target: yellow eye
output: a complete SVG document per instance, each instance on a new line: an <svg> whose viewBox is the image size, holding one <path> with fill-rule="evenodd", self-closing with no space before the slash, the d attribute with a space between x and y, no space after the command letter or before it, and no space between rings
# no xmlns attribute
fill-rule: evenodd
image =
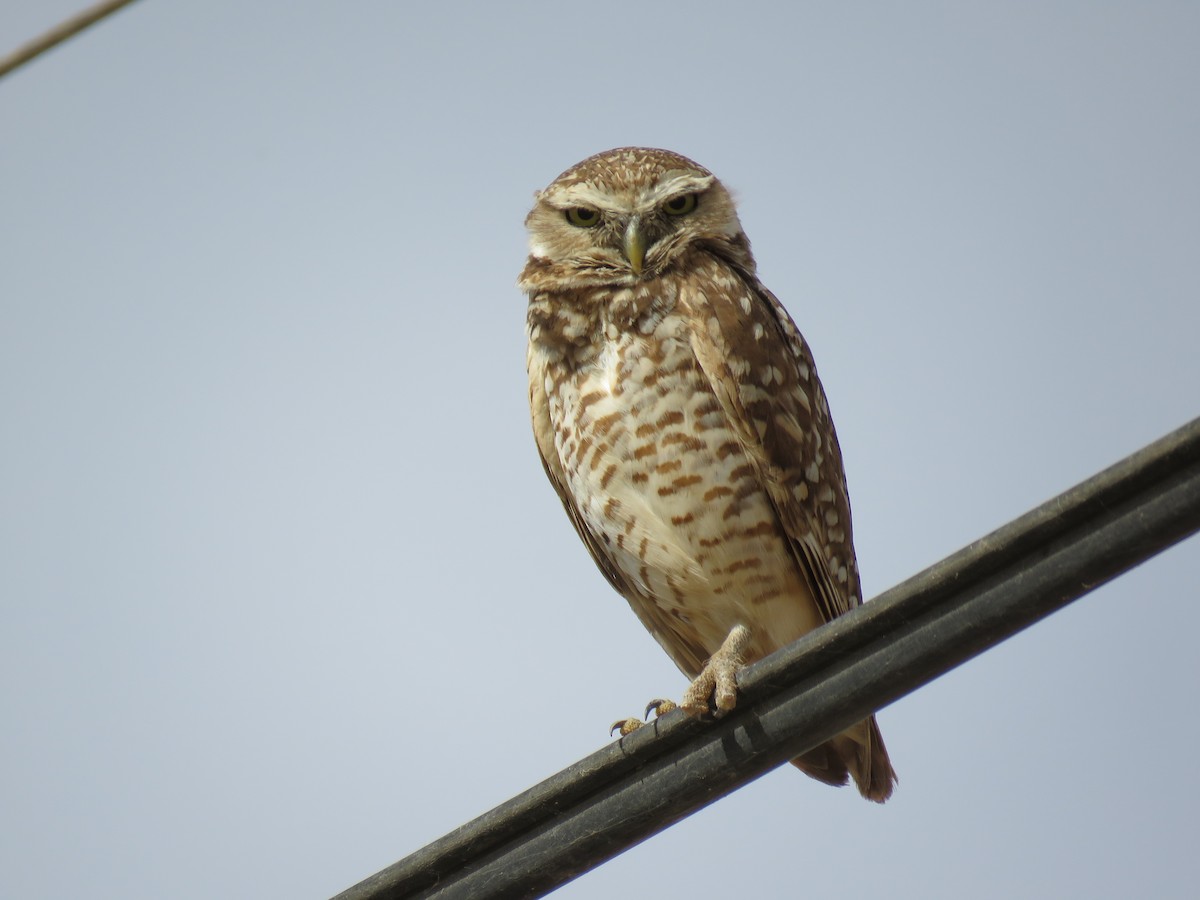
<svg viewBox="0 0 1200 900"><path fill-rule="evenodd" d="M667 201L663 204L662 208L669 216L680 216L685 215L693 211L697 205L697 196L694 192L673 198Z"/></svg>
<svg viewBox="0 0 1200 900"><path fill-rule="evenodd" d="M590 228L596 226L602 220L597 210L585 207L568 208L565 214L568 222L574 226L584 228Z"/></svg>

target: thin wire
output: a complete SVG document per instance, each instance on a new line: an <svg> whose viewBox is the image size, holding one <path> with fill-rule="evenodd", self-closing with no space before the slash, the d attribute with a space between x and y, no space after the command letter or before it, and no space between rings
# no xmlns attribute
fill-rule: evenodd
<svg viewBox="0 0 1200 900"><path fill-rule="evenodd" d="M134 1L135 0L105 0L75 14L44 33L0 58L0 78L34 59L69 38Z"/></svg>

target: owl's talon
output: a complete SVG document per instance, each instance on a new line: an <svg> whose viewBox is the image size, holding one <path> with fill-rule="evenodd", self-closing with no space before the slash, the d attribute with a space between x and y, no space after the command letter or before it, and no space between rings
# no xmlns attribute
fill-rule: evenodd
<svg viewBox="0 0 1200 900"><path fill-rule="evenodd" d="M644 717L648 720L652 711L657 719L678 707L671 699L654 699L649 702L645 708Z"/></svg>
<svg viewBox="0 0 1200 900"><path fill-rule="evenodd" d="M610 729L610 737L619 730L622 737L626 736L630 734L643 726L643 721L635 717L631 717L614 722Z"/></svg>
<svg viewBox="0 0 1200 900"><path fill-rule="evenodd" d="M650 701L645 710L644 715L647 720L653 711L656 719L675 709L677 704L668 699L655 699ZM619 730L622 737L635 731L643 726L643 721L635 717L631 717L614 722L610 729L610 737Z"/></svg>
<svg viewBox="0 0 1200 900"><path fill-rule="evenodd" d="M720 648L707 662L699 675L686 690L679 705L690 715L698 716L711 711L719 717L736 707L737 693L736 673L744 666L744 653L751 636L749 629L739 623L730 633Z"/></svg>

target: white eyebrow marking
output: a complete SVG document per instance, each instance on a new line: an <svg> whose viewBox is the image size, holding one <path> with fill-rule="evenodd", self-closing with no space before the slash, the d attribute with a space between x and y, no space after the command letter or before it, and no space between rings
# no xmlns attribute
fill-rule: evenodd
<svg viewBox="0 0 1200 900"><path fill-rule="evenodd" d="M554 207L563 210L578 206L585 206L612 212L629 213L644 213L658 207L664 200L682 193L701 192L707 190L713 183L715 177L687 171L668 172L654 184L643 188L614 188L586 182L553 189L544 193L540 199Z"/></svg>
<svg viewBox="0 0 1200 900"><path fill-rule="evenodd" d="M690 172L669 173L653 185L641 192L639 198L639 209L648 209L656 207L663 201L673 196L684 193L697 193L709 189L714 179L713 175L703 176Z"/></svg>

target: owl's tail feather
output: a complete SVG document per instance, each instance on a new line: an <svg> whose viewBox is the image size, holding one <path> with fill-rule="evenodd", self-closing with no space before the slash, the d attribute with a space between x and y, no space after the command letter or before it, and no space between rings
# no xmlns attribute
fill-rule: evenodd
<svg viewBox="0 0 1200 900"><path fill-rule="evenodd" d="M848 783L850 775L846 764L831 740L792 760L792 764L811 777L826 784L837 786L844 786Z"/></svg>
<svg viewBox="0 0 1200 900"><path fill-rule="evenodd" d="M892 766L879 729L874 716L867 718L868 740L866 746L858 743L855 747L857 765L852 766L851 772L862 796L869 800L880 803L885 802L891 795L898 778Z"/></svg>
<svg viewBox="0 0 1200 900"><path fill-rule="evenodd" d="M882 803L890 797L898 778L892 766L875 718L871 716L863 723L793 760L792 764L811 777L828 784L839 786L845 785L852 776L862 796L872 801ZM865 724L865 742L860 736Z"/></svg>

